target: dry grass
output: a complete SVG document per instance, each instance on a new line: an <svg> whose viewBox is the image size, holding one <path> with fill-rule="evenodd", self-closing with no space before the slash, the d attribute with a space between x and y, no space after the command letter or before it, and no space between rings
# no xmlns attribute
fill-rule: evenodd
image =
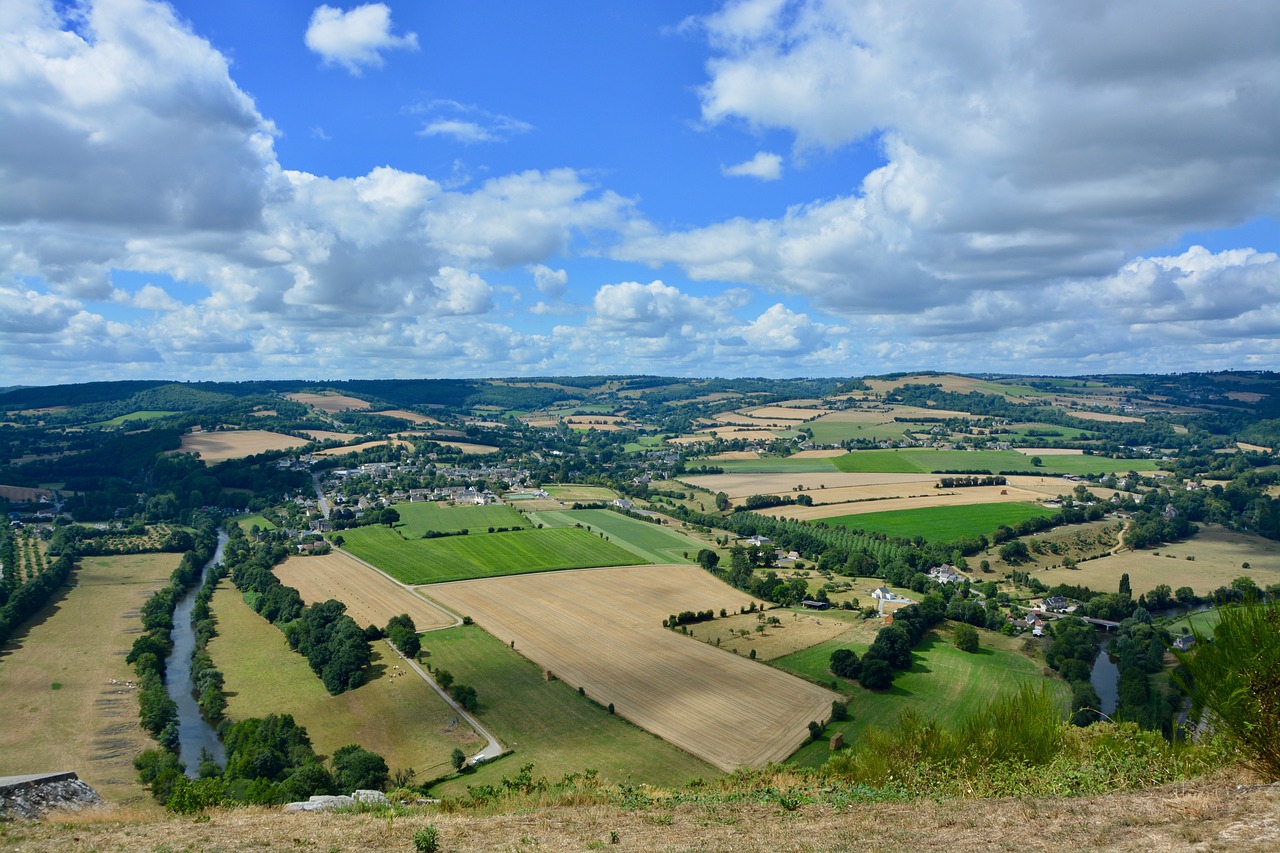
<svg viewBox="0 0 1280 853"><path fill-rule="evenodd" d="M212 464L231 459L240 458L268 451L281 450L304 446L308 440L262 430L218 430L220 431L191 433L183 436L179 452L198 453L205 464Z"/></svg>
<svg viewBox="0 0 1280 853"><path fill-rule="evenodd" d="M759 510L760 514L804 520L820 519L840 516L923 508L1011 502L1038 502L1042 497L1034 493L1006 487L974 487L954 490L928 490L914 489L914 494L904 497L854 498L859 502L809 506L785 506ZM851 490L835 490L843 493Z"/></svg>
<svg viewBox="0 0 1280 853"><path fill-rule="evenodd" d="M751 418L780 421L806 421L828 413L831 409L821 408L796 408L779 405L746 410L742 413Z"/></svg>
<svg viewBox="0 0 1280 853"><path fill-rule="evenodd" d="M771 430L762 429L751 426L723 426L705 429L703 432L707 434L730 439L738 438L752 440L772 441L778 437L777 433ZM790 428L784 425L783 429Z"/></svg>
<svg viewBox="0 0 1280 853"><path fill-rule="evenodd" d="M457 449L468 454L488 454L497 452L500 448L490 445L431 438L431 440L439 444Z"/></svg>
<svg viewBox="0 0 1280 853"><path fill-rule="evenodd" d="M1261 587L1280 582L1280 543L1256 536L1234 532L1217 525L1202 525L1200 534L1188 540L1143 551L1126 551L1110 556L1080 563L1077 569L1058 568L1037 572L1036 577L1049 586L1061 583L1087 586L1095 590L1114 591L1122 574L1129 573L1134 595L1149 591L1159 584L1167 584L1175 590L1182 586L1191 586L1198 595L1205 595L1243 575L1248 575ZM1245 561L1251 565L1247 570L1243 566Z"/></svg>
<svg viewBox="0 0 1280 853"><path fill-rule="evenodd" d="M372 407L370 403L364 400L334 393L315 394L311 393L289 393L282 396L286 398L305 405L310 405L319 410L327 413L333 414L348 410L366 410Z"/></svg>
<svg viewBox="0 0 1280 853"><path fill-rule="evenodd" d="M317 456L339 456L356 453L370 448L384 446L389 444L399 446L412 447L411 442L400 439L390 439L388 440L370 441L348 446L329 448L315 452Z"/></svg>
<svg viewBox="0 0 1280 853"><path fill-rule="evenodd" d="M361 626L374 625L382 627L394 616L407 613L420 631L454 625L454 619L410 589L373 570L345 552L338 551L327 555L306 557L291 557L273 570L283 583L296 589L308 605L331 599L343 602L347 607L347 613Z"/></svg>
<svg viewBox="0 0 1280 853"><path fill-rule="evenodd" d="M84 557L73 576L74 584L62 598L42 612L25 636L7 645L0 662L0 705L4 710L0 733L0 776L72 770L111 802L147 801L131 763L134 756L155 744L139 726L136 692L128 683L135 676L124 658L141 628L138 611L147 598L164 584L180 559L178 554L149 554L109 557Z"/></svg>
<svg viewBox="0 0 1280 853"><path fill-rule="evenodd" d="M323 441L332 440L344 442L352 440L356 437L354 434L325 430L303 430L302 432L311 438L316 441Z"/></svg>
<svg viewBox="0 0 1280 853"><path fill-rule="evenodd" d="M685 610L738 610L752 600L694 566L647 566L561 572L432 585L430 594L455 610L472 616L480 626L504 642L515 641L516 650L602 704L613 703L621 716L720 769L762 765L785 758L805 740L807 722L828 717L835 694L730 653L696 642L660 626L667 615Z"/></svg>
<svg viewBox="0 0 1280 853"><path fill-rule="evenodd" d="M0 485L0 498L16 502L42 501L52 498L52 492L47 489L6 485Z"/></svg>
<svg viewBox="0 0 1280 853"><path fill-rule="evenodd" d="M600 804L552 804L539 808L514 808L500 814L440 813L431 808L392 820L376 814L286 814L274 809L252 808L214 811L207 822L193 823L189 816L147 820L129 812L87 813L8 827L3 834L7 845L26 851L150 851L176 849L219 851L298 849L335 851L412 850L414 832L430 824L439 830L439 849L453 853L608 849L622 851L714 850L741 853L824 853L828 851L917 851L921 853L1058 853L1063 850L1107 851L1111 853L1171 853L1190 850L1260 853L1280 848L1280 790L1273 786L1237 788L1235 779L1220 778L1097 797L981 800L929 800L837 806L818 804L783 808L776 800L690 803L639 809Z"/></svg>
<svg viewBox="0 0 1280 853"><path fill-rule="evenodd" d="M681 477L683 481L714 492L725 492L733 501L757 494L793 495L801 485L818 502L837 500L854 500L872 496L899 496L903 494L914 494L931 489L939 479L937 475L910 473L847 473L834 471L811 473L792 472L782 473L738 473ZM886 493L850 491L846 496L837 492L841 489L862 489L888 484L895 490Z"/></svg>
<svg viewBox="0 0 1280 853"><path fill-rule="evenodd" d="M762 614L736 614L709 622L689 626L690 633L699 640L748 656L754 649L758 660L769 661L847 634L857 636L849 642L869 644L883 624L878 620L851 622L827 616L778 610ZM779 619L780 625L767 625L767 619L772 616ZM764 633L756 633L757 625L765 624ZM863 632L857 629L868 626Z"/></svg>
<svg viewBox="0 0 1280 853"><path fill-rule="evenodd" d="M1134 423L1144 423L1146 418L1118 415L1088 411L1073 411L1067 412L1073 417L1083 420L1105 422Z"/></svg>
<svg viewBox="0 0 1280 853"><path fill-rule="evenodd" d="M411 421L410 422L416 424L441 424L439 420L414 412L406 410L384 410L370 413Z"/></svg>
<svg viewBox="0 0 1280 853"><path fill-rule="evenodd" d="M714 436L710 435L701 434L697 435L680 436L667 439L667 443L677 445L687 445L710 442L714 440Z"/></svg>

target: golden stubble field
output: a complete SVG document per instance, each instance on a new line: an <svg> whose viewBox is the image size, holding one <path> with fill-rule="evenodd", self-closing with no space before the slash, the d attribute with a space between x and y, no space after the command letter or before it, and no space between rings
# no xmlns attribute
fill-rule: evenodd
<svg viewBox="0 0 1280 853"><path fill-rule="evenodd" d="M149 596L165 584L181 556L174 554L146 554L83 558L73 574L73 585L59 601L40 612L30 630L5 646L0 658L0 707L4 710L0 729L0 776L72 770L110 802L146 805L151 802L136 778L132 758L155 744L138 725L137 691L131 686L134 674L124 657L141 631L140 608Z"/></svg>
<svg viewBox="0 0 1280 853"><path fill-rule="evenodd" d="M939 475L911 473L846 473L832 470L828 472L808 473L795 472L777 473L738 473L703 475L680 477L682 481L715 492L725 492L733 501L757 494L787 495L795 493L798 485L810 492L815 502L825 502L864 499L868 497L899 496L930 490L939 479ZM876 491L880 486L887 486L888 490Z"/></svg>
<svg viewBox="0 0 1280 853"><path fill-rule="evenodd" d="M316 452L316 456L342 456L357 453L370 448L391 445L406 447L412 447L411 442L401 439L389 439L364 442L359 444L324 449Z"/></svg>
<svg viewBox="0 0 1280 853"><path fill-rule="evenodd" d="M619 715L723 770L759 766L788 757L807 737L807 722L828 719L835 694L787 674L660 627L670 613L686 610L738 610L752 599L692 566L643 566L570 571L432 585L430 595L455 610L470 615L484 629L569 684L602 704L613 703Z"/></svg>
<svg viewBox="0 0 1280 853"><path fill-rule="evenodd" d="M853 494L847 500L853 502L810 506L784 506L758 510L758 514L802 520L810 520L900 510L1010 502L1040 502L1045 496L1033 492L1011 487L975 487L959 489L936 490L931 488L909 490L910 494L894 495L891 487L880 486L861 489L833 490L842 495ZM815 493L815 500L825 499L829 489L822 493Z"/></svg>
<svg viewBox="0 0 1280 853"><path fill-rule="evenodd" d="M273 570L283 584L296 588L307 605L332 599L340 601L346 605L348 614L361 626L374 625L382 627L394 616L408 613L419 631L451 626L456 621L438 607L422 598L412 591L365 565L347 553L338 551L327 555L302 557L293 555Z"/></svg>
<svg viewBox="0 0 1280 853"><path fill-rule="evenodd" d="M309 440L263 430L222 430L218 431L193 433L183 435L179 452L199 453L201 460L208 464L249 456L268 451L290 449L308 444Z"/></svg>
<svg viewBox="0 0 1280 853"><path fill-rule="evenodd" d="M370 403L364 400L339 394L320 394L299 392L282 395L286 398L305 405L310 405L319 410L331 414L349 410L366 410L371 408Z"/></svg>

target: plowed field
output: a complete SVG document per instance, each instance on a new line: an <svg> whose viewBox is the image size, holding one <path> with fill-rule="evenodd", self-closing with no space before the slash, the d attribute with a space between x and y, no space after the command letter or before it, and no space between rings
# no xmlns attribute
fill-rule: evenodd
<svg viewBox="0 0 1280 853"><path fill-rule="evenodd" d="M673 612L726 608L735 613L752 599L692 566L649 566L594 569L431 585L428 594L474 620L501 641L514 642L516 650L602 704L612 703L619 715L723 770L759 766L785 758L806 740L808 721L828 719L835 694L792 676L660 627L663 619Z"/></svg>

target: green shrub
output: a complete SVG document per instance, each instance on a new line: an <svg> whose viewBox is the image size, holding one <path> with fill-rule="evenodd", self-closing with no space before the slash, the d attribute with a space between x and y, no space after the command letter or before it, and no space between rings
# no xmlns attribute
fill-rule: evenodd
<svg viewBox="0 0 1280 853"><path fill-rule="evenodd" d="M1200 713L1216 733L1227 738L1236 749L1244 762L1271 780L1280 779L1280 603L1273 599L1264 603L1251 601L1235 606L1224 606L1219 609L1220 621L1210 639L1193 627L1197 643L1190 651L1174 651L1183 668L1174 676L1191 697L1194 711Z"/></svg>
<svg viewBox="0 0 1280 853"><path fill-rule="evenodd" d="M439 849L439 835L438 830L434 825L428 824L427 826L414 832L413 839L414 849L419 853L436 853Z"/></svg>

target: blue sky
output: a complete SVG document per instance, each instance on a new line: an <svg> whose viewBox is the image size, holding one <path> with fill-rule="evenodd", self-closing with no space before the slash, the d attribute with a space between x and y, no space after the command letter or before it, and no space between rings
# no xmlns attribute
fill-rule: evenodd
<svg viewBox="0 0 1280 853"><path fill-rule="evenodd" d="M1054 374L1280 367L1280 6L1270 3L834 2L401 2L335 6L302 2L104 0L79 4L9 0L0 17L0 385L125 378L242 379L657 373L688 375L851 375L915 369Z"/></svg>

